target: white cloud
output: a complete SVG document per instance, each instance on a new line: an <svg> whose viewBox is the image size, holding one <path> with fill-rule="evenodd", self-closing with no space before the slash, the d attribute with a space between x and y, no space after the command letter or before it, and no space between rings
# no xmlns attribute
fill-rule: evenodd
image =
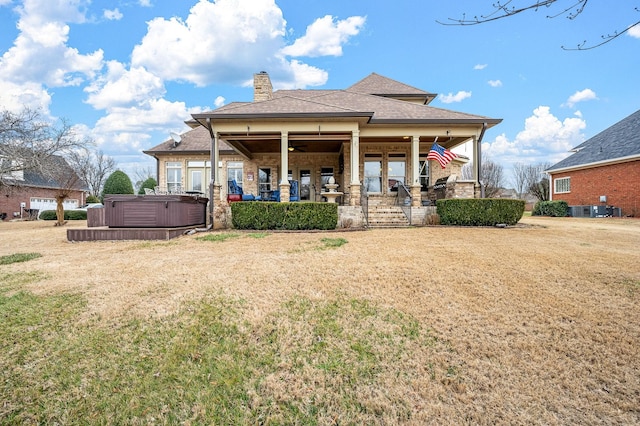
<svg viewBox="0 0 640 426"><path fill-rule="evenodd" d="M281 11L272 0L255 0L249 8L239 0L219 0L214 3L204 0L200 0L191 9L185 21L175 17L170 19L156 18L148 22L148 30L141 43L134 48L132 55L132 67L143 67L164 79L188 81L201 86L215 82L238 82L259 69L264 69L270 64L274 64L274 54L282 48L286 24ZM202 53L194 55L194 49Z"/></svg>
<svg viewBox="0 0 640 426"><path fill-rule="evenodd" d="M595 92L588 88L581 91L577 91L577 92L570 96L564 105L569 106L567 107L573 108L576 103L591 100L598 99Z"/></svg>
<svg viewBox="0 0 640 426"><path fill-rule="evenodd" d="M185 102L171 102L164 99L153 99L143 105L124 107L115 107L110 109L109 114L99 119L92 133L98 144L118 145L121 149L138 150L144 146L148 146L148 141L151 137L150 132L160 132L168 135L170 129L174 128L176 123L180 123L192 113L201 112L204 108L187 108Z"/></svg>
<svg viewBox="0 0 640 426"><path fill-rule="evenodd" d="M103 15L105 19L112 20L119 20L123 18L123 14L120 12L118 8L113 9L115 10L104 10Z"/></svg>
<svg viewBox="0 0 640 426"><path fill-rule="evenodd" d="M93 77L102 67L103 51L99 50L89 54L80 54L77 49L68 46L69 22L78 23L85 22L85 17L79 9L81 1L77 0L70 2L53 2L45 0L26 0L17 10L20 16L17 27L20 31L12 46L0 57L0 80L24 87L32 93L41 93L44 97L41 103L48 104L49 95L46 88L70 86L76 86ZM41 90L33 91L34 82L41 86Z"/></svg>
<svg viewBox="0 0 640 426"><path fill-rule="evenodd" d="M139 0L139 2L140 6L145 7L152 7L151 0Z"/></svg>
<svg viewBox="0 0 640 426"><path fill-rule="evenodd" d="M97 109L105 109L109 110L117 106L138 105L143 104L148 101L159 98L165 94L165 88L161 79L143 68L137 67L126 70L122 63L115 61L110 61L107 65L108 70L106 74L97 79L90 85L83 90L89 94L87 102Z"/></svg>
<svg viewBox="0 0 640 426"><path fill-rule="evenodd" d="M354 16L350 17L345 20L336 21L334 17L330 15L319 18L307 27L305 35L299 38L292 44L282 49L282 53L286 55L296 57L305 56L309 57L328 56L342 56L342 45L346 43L350 37L358 34L364 25L366 18L361 16Z"/></svg>
<svg viewBox="0 0 640 426"><path fill-rule="evenodd" d="M533 115L525 120L524 129L517 134L514 140L509 140L505 134L498 135L493 142L484 142L482 148L490 157L501 164L511 164L516 162L529 163L549 162L554 163L567 156L569 150L583 142L585 138L581 132L586 128L586 122L579 116L572 118L566 118L562 121L553 115L548 106L540 106L533 111Z"/></svg>
<svg viewBox="0 0 640 426"><path fill-rule="evenodd" d="M214 105L217 109L218 108L224 105L226 100L225 98L221 96L217 96L214 101Z"/></svg>
<svg viewBox="0 0 640 426"><path fill-rule="evenodd" d="M20 112L25 106L34 109L42 110L44 114L48 114L49 106L51 103L51 95L43 88L41 84L33 82L27 82L16 84L9 81L0 80L0 104L2 108L14 112Z"/></svg>
<svg viewBox="0 0 640 426"><path fill-rule="evenodd" d="M503 85L501 81L502 80L489 80L488 83L491 87L501 87Z"/></svg>
<svg viewBox="0 0 640 426"><path fill-rule="evenodd" d="M455 94L452 94L451 92L447 95L440 95L439 100L443 103L449 104L450 103L460 102L465 99L471 97L472 93L473 92L467 91L459 91Z"/></svg>
<svg viewBox="0 0 640 426"><path fill-rule="evenodd" d="M485 69L488 65L489 64L476 64L473 69L476 70L481 70Z"/></svg>
<svg viewBox="0 0 640 426"><path fill-rule="evenodd" d="M635 38L640 38L640 24L636 24L635 26L630 27L630 28L627 32L628 35Z"/></svg>

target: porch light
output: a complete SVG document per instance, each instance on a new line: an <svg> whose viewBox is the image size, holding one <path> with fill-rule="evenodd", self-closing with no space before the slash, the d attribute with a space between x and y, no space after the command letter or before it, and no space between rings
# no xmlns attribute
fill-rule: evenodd
<svg viewBox="0 0 640 426"><path fill-rule="evenodd" d="M288 151L290 151L290 152L294 151L294 147L292 146L288 146Z"/></svg>

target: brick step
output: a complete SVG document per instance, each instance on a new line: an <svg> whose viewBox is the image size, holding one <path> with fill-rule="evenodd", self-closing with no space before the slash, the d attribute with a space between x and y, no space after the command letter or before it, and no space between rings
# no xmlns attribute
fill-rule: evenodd
<svg viewBox="0 0 640 426"><path fill-rule="evenodd" d="M401 208L397 206L370 206L368 213L368 221L369 227L404 227L409 226L409 223Z"/></svg>

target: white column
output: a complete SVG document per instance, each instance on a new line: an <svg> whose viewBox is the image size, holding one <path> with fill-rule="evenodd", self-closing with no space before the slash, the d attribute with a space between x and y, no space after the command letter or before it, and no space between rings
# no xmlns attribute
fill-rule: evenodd
<svg viewBox="0 0 640 426"><path fill-rule="evenodd" d="M284 130L281 134L281 169L280 184L288 184L288 132Z"/></svg>
<svg viewBox="0 0 640 426"><path fill-rule="evenodd" d="M351 159L351 184L360 184L359 177L359 130L353 130L352 132L350 156L351 155L350 161Z"/></svg>
<svg viewBox="0 0 640 426"><path fill-rule="evenodd" d="M220 134L216 133L212 141L213 143L213 147L211 155L211 162L212 162L211 166L212 180L214 184L221 185L219 170L219 163L220 159L219 154L219 135Z"/></svg>
<svg viewBox="0 0 640 426"><path fill-rule="evenodd" d="M420 185L419 154L419 135L412 135L411 152L411 164L412 172L411 181L409 186Z"/></svg>

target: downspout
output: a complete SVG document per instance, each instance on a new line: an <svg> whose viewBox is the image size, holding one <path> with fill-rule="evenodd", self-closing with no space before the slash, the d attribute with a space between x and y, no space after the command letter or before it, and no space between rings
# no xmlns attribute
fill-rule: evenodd
<svg viewBox="0 0 640 426"><path fill-rule="evenodd" d="M215 175L215 171L214 167L218 167L215 161L215 136L212 129L211 122L211 118L206 118L206 127L209 132L211 141L210 154L211 171L210 175L209 192L209 224L206 228L202 229L197 229L203 231L212 229L214 225L214 195Z"/></svg>
<svg viewBox="0 0 640 426"><path fill-rule="evenodd" d="M484 122L481 132L478 138L477 145L477 169L478 183L480 184L481 192L481 198L485 198L485 188L484 184L481 179L482 151L481 145L488 123Z"/></svg>

